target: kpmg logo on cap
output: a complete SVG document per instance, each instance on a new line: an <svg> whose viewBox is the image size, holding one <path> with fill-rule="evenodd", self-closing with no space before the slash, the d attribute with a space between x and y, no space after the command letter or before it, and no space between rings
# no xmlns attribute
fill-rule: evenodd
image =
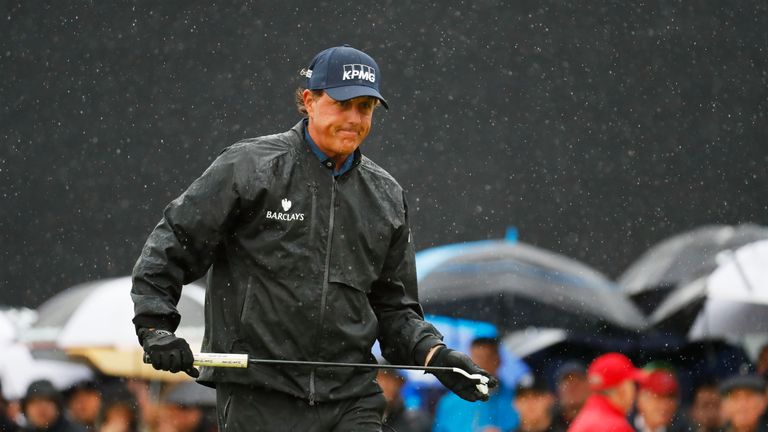
<svg viewBox="0 0 768 432"><path fill-rule="evenodd" d="M342 80L352 80L357 79L370 81L371 83L375 83L375 71L373 67L367 65L361 64L344 64L343 67L343 75Z"/></svg>

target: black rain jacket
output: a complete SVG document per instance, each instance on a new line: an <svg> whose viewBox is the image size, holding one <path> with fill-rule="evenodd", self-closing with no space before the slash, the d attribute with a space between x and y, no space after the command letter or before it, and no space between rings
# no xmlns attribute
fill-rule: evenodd
<svg viewBox="0 0 768 432"><path fill-rule="evenodd" d="M255 358L319 361L376 363L370 349L378 337L384 357L392 363L422 364L430 347L441 343L442 335L424 319L417 295L414 250L410 237L406 203L401 186L384 170L356 151L352 170L334 178L332 167L320 162L304 139L304 120L285 133L241 141L226 149L200 177L164 210L164 217L151 233L133 270L134 325L175 331L180 319L176 306L182 286L208 274L203 352L246 353ZM379 391L373 370L349 368L315 368L291 366L251 365L248 369L202 368L200 382L237 382L281 391L314 402L365 396Z"/></svg>

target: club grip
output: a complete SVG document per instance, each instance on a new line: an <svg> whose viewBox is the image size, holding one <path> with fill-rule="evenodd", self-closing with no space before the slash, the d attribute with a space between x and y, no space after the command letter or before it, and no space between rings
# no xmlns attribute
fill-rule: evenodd
<svg viewBox="0 0 768 432"><path fill-rule="evenodd" d="M194 353L194 365L197 366L215 367L236 368L248 368L248 354L207 353ZM144 363L151 363L149 356L145 352L143 359Z"/></svg>

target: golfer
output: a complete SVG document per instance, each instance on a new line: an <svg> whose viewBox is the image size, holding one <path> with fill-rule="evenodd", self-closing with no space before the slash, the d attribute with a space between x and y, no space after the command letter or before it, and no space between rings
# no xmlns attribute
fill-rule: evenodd
<svg viewBox="0 0 768 432"><path fill-rule="evenodd" d="M376 363L370 349L377 338L385 359L394 364L454 367L489 376L464 354L446 348L438 331L425 321L418 300L413 247L403 189L388 173L360 153L359 147L370 131L374 110L388 104L380 92L381 74L378 64L366 53L345 45L322 50L302 72L307 86L297 91L298 109L305 117L287 132L241 141L225 149L206 171L184 193L165 207L163 217L150 235L135 266L132 293L138 338L154 367L173 372L182 371L217 389L219 427L224 431L379 431L386 402L375 379L377 371L365 368L253 365L246 369L194 368L192 353L186 341L172 334L181 320L176 308L182 285L208 274L203 352L247 353L253 358L354 363ZM447 387L466 400L487 400L474 381L454 372L435 372L436 377Z"/></svg>

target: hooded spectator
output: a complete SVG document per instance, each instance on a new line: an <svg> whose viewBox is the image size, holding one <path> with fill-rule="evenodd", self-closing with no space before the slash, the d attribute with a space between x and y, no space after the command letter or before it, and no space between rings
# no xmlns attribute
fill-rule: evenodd
<svg viewBox="0 0 768 432"><path fill-rule="evenodd" d="M63 403L62 395L55 388L51 382L47 380L39 380L31 383L22 402L22 410L27 421L27 425L23 430L26 432L84 432L83 428L66 419L62 409Z"/></svg>

